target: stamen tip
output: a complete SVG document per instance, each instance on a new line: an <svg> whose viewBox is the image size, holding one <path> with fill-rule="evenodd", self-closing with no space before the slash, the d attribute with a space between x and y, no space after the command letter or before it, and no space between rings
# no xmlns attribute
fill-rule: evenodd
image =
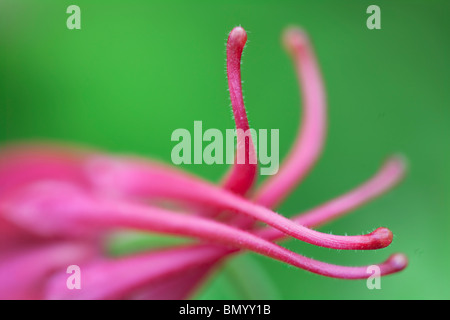
<svg viewBox="0 0 450 320"><path fill-rule="evenodd" d="M409 166L409 162L406 156L402 154L398 153L400 154L395 154L393 155L388 159L389 163L390 163L395 166L400 170L403 172L405 172L408 170Z"/></svg>
<svg viewBox="0 0 450 320"><path fill-rule="evenodd" d="M247 34L243 27L237 26L239 27L236 27L230 32L228 40L230 44L231 43L237 45L242 48L245 44L247 40Z"/></svg>
<svg viewBox="0 0 450 320"><path fill-rule="evenodd" d="M405 254L399 253L397 253L392 255L388 258L388 262L396 271L400 271L406 268L408 264L408 259Z"/></svg>
<svg viewBox="0 0 450 320"><path fill-rule="evenodd" d="M283 43L286 49L287 50L291 53L292 53L304 47L304 46L308 41L308 37L306 33L301 29L297 27L289 27L284 31L283 36Z"/></svg>
<svg viewBox="0 0 450 320"><path fill-rule="evenodd" d="M393 239L393 235L392 231L387 228L381 227L375 230L370 234L371 236L374 240L376 244L375 249L385 248L391 244Z"/></svg>

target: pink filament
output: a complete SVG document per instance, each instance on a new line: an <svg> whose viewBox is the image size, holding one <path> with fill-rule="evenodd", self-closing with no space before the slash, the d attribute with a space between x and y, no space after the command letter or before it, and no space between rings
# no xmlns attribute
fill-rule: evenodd
<svg viewBox="0 0 450 320"><path fill-rule="evenodd" d="M215 244L199 245L166 250L117 259L99 260L84 264L83 270L88 279L86 288L81 292L68 291L60 273L49 287L48 296L54 298L99 298L140 297L144 298L169 297L171 292L180 298L188 294L208 271L225 256L246 249L315 273L335 278L354 279L368 278L367 267L348 267L333 265L307 258L272 243L288 235L315 245L338 249L378 249L389 245L393 235L387 228L380 228L367 235L357 236L333 236L308 229L338 217L372 199L393 186L403 176L403 162L397 158L390 159L376 176L355 190L295 218L294 222L265 208L276 206L309 171L320 154L325 134L325 101L321 77L307 37L299 29L292 29L285 33L285 42L294 59L299 79L303 89L304 109L301 129L293 149L277 175L269 178L256 195L256 205L232 193L245 195L255 181L257 165L248 163L255 151L252 140L238 141L238 150L245 148L246 164L235 164L223 184L225 191L193 177L137 161L106 158L88 158L87 179L80 167L84 157L62 157L38 152L32 162L22 156L24 163L7 160L9 167L0 161L0 188L9 192L2 194L1 204L3 211L0 217L0 228L17 232L9 227L10 221L36 234L73 237L119 228L129 228L192 237ZM145 206L135 202L104 199L105 190L114 195L141 198L164 198L206 205L212 208L212 213L228 209L242 215L242 219L233 220L234 227L197 216L182 215L168 210ZM237 129L249 130L248 122L242 96L240 69L241 54L247 37L244 30L238 26L230 33L227 46L227 67L231 101ZM406 256L396 254L380 265L381 276L402 270L407 264ZM29 284L55 267L56 260L31 275ZM253 219L265 222L270 226L251 233L237 228L247 229L254 223ZM35 258L34 254L26 254L8 264L0 265L0 270L11 270L15 262ZM22 189L23 186L43 179L55 180ZM88 194L90 183L94 184L99 195ZM135 294L135 290L147 287L152 289ZM110 275L121 281L111 283ZM38 255L45 255L47 251L37 251ZM183 277L171 278L183 272ZM50 250L49 261L53 261ZM130 268L137 272L129 273Z"/></svg>
<svg viewBox="0 0 450 320"><path fill-rule="evenodd" d="M98 199L81 190L66 184L56 183L44 183L29 187L3 203L2 208L6 215L17 224L43 234L65 235L82 233L94 233L99 228L115 227L130 228L176 235L192 237L238 247L247 243L256 247L251 249L263 254L259 249L272 243L262 243L259 238L239 229L203 217L181 214L160 208L123 201ZM390 231L384 228L380 228L367 235L357 236L336 236L321 233L293 223L296 229L290 229L289 225L283 225L284 220L291 221L285 218L277 226L277 220L268 219L275 226L287 234L294 235L312 244L331 248L347 250L367 250L385 247L392 241L392 235Z"/></svg>
<svg viewBox="0 0 450 320"><path fill-rule="evenodd" d="M324 205L293 218L298 223L302 223L307 226L313 227L330 221L352 210L377 197L397 184L404 175L404 163L401 158L393 157L387 161L383 167L368 181L357 188L342 196L330 201ZM384 263L378 266L384 275L403 270L407 265L407 258L401 254L394 254ZM178 271L178 275L175 279L179 286L184 287L189 285L189 283L198 285L198 274L193 275L184 273L189 269L184 264ZM260 236L266 240L277 241L283 238L284 234L275 229L268 227L255 232ZM164 285L159 284L157 288L160 295L164 293L170 297L170 286L164 290ZM230 254L236 253L236 250L228 250L223 248L221 259ZM346 273L348 270L338 269L343 273L339 277L352 276ZM153 281L165 281L158 276L155 276ZM331 265L322 265L327 272L327 268L335 268ZM192 268L197 268L197 261L192 261ZM214 254L209 262L215 261L218 258ZM335 277L335 274L329 272L328 276ZM149 294L154 292L149 288ZM359 272L364 268L361 266ZM151 279L146 280L151 281Z"/></svg>
<svg viewBox="0 0 450 320"><path fill-rule="evenodd" d="M183 176L172 171L131 161L121 161L117 162L106 159L96 159L96 169L91 171L94 173L94 183L104 186L113 185L116 191L121 190L128 196L138 196L146 198L150 196L189 201L198 204L205 204L221 210L231 210L263 222L279 230L300 240L319 246L336 249L349 250L366 250L377 249L388 246L392 239L392 234L387 228L380 228L369 234L358 236L342 236L326 234L309 229L267 209L203 181L186 175Z"/></svg>
<svg viewBox="0 0 450 320"><path fill-rule="evenodd" d="M83 290L68 290L63 284L63 274L58 276L51 282L47 292L47 297L53 299L117 299L127 295L144 284L148 286L158 281L169 280L182 272L196 268L202 268L206 265L218 261L226 255L237 251L218 247L203 245L171 249L118 259L96 262L82 266L83 274L86 284ZM338 266L312 260L292 253L292 255L286 257L286 262L314 273L330 277L346 279L364 279L368 277L367 266L351 267ZM405 257L401 254L394 254L384 262L378 265L380 269L380 275L384 276L401 270L406 267L407 262ZM193 280L188 277L185 281ZM183 288L185 284L179 283Z"/></svg>
<svg viewBox="0 0 450 320"><path fill-rule="evenodd" d="M240 69L242 52L247 39L247 35L244 29L240 27L236 27L230 32L227 43L227 71L230 96L234 117L236 125L236 129L246 132L250 129L247 117L243 99L241 83L241 73ZM224 188L237 194L244 195L252 186L256 179L257 169L255 150L251 136L247 140L243 136L244 141L241 140L241 135L237 135L238 154L244 150L245 159L245 163L235 163L228 174L223 184Z"/></svg>
<svg viewBox="0 0 450 320"><path fill-rule="evenodd" d="M296 216L292 220L299 224L309 227L316 227L331 221L353 210L374 199L394 187L404 177L405 169L405 164L402 158L396 156L388 159L379 171L371 179L360 186L349 192L318 207ZM267 228L257 233L261 236L271 241L275 241L285 236L278 231L272 228Z"/></svg>
<svg viewBox="0 0 450 320"><path fill-rule="evenodd" d="M318 66L310 44L306 35L298 29L289 29L285 34L284 38L286 47L291 54L293 56L300 84L300 89L303 94L303 115L301 123L301 128L297 139L288 157L284 162L277 175L271 176L258 191L255 198L258 203L267 207L274 207L287 196L292 189L297 185L310 170L320 154L324 143L326 120L326 112L324 92L322 81Z"/></svg>

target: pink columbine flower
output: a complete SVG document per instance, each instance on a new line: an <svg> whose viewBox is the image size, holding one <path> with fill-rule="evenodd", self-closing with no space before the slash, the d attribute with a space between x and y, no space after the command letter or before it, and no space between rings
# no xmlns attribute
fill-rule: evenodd
<svg viewBox="0 0 450 320"><path fill-rule="evenodd" d="M142 159L109 155L94 151L43 145L28 145L5 148L0 154L0 299L183 299L188 297L217 265L231 255L248 250L311 272L329 277L347 279L363 279L368 277L366 266L354 267L334 265L304 257L277 244L281 240L289 236L321 247L343 250L370 250L384 248L392 242L392 232L386 228L378 228L369 234L348 236L326 234L312 229L346 214L390 189L400 181L405 171L404 163L400 157L390 157L373 177L353 190L291 219L272 211L302 180L311 169L319 156L324 142L326 122L325 98L321 76L308 38L301 30L294 28L285 31L284 42L295 64L303 99L303 112L299 134L291 152L277 173L257 188L253 188L257 177L257 164L235 164L219 186L167 166ZM123 229L147 231L198 239L198 243L150 251L118 258L108 257L102 250L108 234ZM227 46L227 69L229 89L236 127L245 130L249 128L242 95L240 70L242 53L248 36L242 27L235 27L229 35ZM403 254L394 254L378 265L383 276L405 269L408 261ZM82 289L69 291L66 284L67 277L66 268L71 265L79 265L82 271ZM170 200L187 211L172 210L149 201L156 199ZM252 140L238 141L238 148L244 148L247 159L255 153ZM266 228L257 227L256 221L266 223Z"/></svg>

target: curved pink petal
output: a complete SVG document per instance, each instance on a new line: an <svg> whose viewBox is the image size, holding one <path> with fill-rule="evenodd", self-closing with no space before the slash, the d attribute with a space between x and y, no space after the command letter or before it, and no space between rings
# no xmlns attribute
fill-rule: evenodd
<svg viewBox="0 0 450 320"><path fill-rule="evenodd" d="M67 276L63 273L58 274L48 283L46 297L48 299L80 299L84 300L105 299L118 299L130 296L140 289L150 286L155 281L166 279L184 269L194 268L197 266L201 268L204 264L214 262L214 256L220 257L220 253L213 246L191 246L146 253L118 259L107 259L91 262L80 266L82 277L81 290L70 290L65 286Z"/></svg>
<svg viewBox="0 0 450 320"><path fill-rule="evenodd" d="M150 281L152 283L139 289L129 295L124 297L125 298L133 300L181 300L194 293L197 288L200 284L205 275L212 271L216 263L206 264L192 268L188 267L180 273L174 274L167 278L166 277L162 277L155 281L151 281L151 279L145 279Z"/></svg>
<svg viewBox="0 0 450 320"><path fill-rule="evenodd" d="M42 299L42 287L45 283L45 279L54 272L60 269L67 269L68 265L79 264L91 258L96 254L96 250L89 246L83 243L68 243L48 244L16 251L6 256L1 257L0 264L0 299Z"/></svg>
<svg viewBox="0 0 450 320"><path fill-rule="evenodd" d="M49 144L20 144L2 148L0 152L0 197L1 197L19 187L36 181L49 180L65 181L86 186L88 182L85 178L81 161L89 153L80 149L70 148Z"/></svg>
<svg viewBox="0 0 450 320"><path fill-rule="evenodd" d="M86 186L88 182L83 171L81 159L88 153L80 149L70 148L48 144L18 144L10 146L3 146L0 152L0 199L6 197L17 189L37 181L48 180L64 181ZM9 248L26 243L34 243L41 240L37 235L30 234L29 230L26 230L16 225L4 217L0 213L0 250Z"/></svg>

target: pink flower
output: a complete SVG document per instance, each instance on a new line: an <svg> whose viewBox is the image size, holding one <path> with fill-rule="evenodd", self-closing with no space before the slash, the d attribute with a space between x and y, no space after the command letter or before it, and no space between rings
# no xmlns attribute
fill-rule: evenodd
<svg viewBox="0 0 450 320"><path fill-rule="evenodd" d="M322 80L307 35L295 28L285 31L284 42L294 61L303 96L303 113L300 132L291 152L277 173L253 191L257 173L257 164L235 164L219 186L164 165L137 158L112 156L93 151L38 145L17 146L4 149L0 156L0 299L186 299L210 272L230 255L249 250L311 272L330 277L346 279L363 279L368 277L367 266L353 267L333 265L308 258L286 249L275 243L289 236L322 247L344 250L372 250L386 247L392 243L392 232L386 228L378 228L369 234L348 236L326 234L312 229L348 213L390 189L400 181L404 173L404 164L400 157L391 157L373 177L355 189L339 197L290 219L276 213L272 210L300 183L313 166L321 152L325 136L326 114ZM102 249L109 233L123 229L139 230L199 239L199 243L162 249L118 258L108 257ZM238 27L231 30L227 45L227 65L228 81L236 128L245 130L249 128L242 95L240 69L242 52L247 38L244 28ZM408 263L404 254L395 254L378 265L383 276L403 270ZM71 265L79 265L82 271L82 289L73 291L67 288L67 268ZM171 210L148 201L156 199L169 200L185 208L185 212ZM238 141L238 148L244 148L247 160L255 152L252 140ZM258 228L255 221L264 222L268 227Z"/></svg>

